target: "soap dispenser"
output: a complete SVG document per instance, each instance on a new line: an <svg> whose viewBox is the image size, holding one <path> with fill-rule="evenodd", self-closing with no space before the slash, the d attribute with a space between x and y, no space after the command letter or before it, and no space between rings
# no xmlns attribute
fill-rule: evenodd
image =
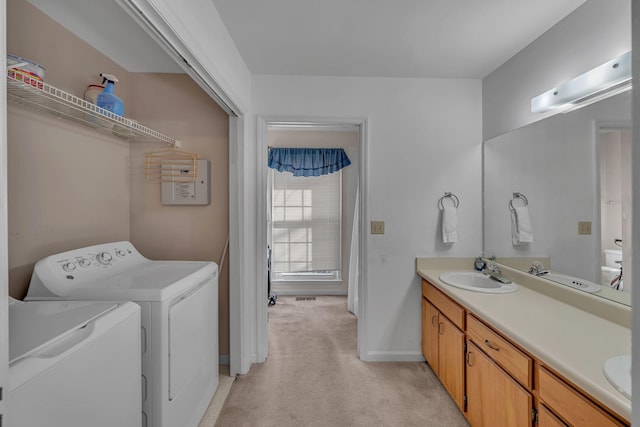
<svg viewBox="0 0 640 427"><path fill-rule="evenodd" d="M124 105L121 99L114 94L115 82L119 81L113 74L101 73L100 75L103 79L103 84L106 84L104 90L97 96L96 103L97 106L112 112L117 115L124 116Z"/></svg>

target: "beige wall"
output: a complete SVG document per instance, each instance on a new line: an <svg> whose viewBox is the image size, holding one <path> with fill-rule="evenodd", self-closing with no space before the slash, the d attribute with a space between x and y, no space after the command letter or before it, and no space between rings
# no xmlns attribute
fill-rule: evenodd
<svg viewBox="0 0 640 427"><path fill-rule="evenodd" d="M77 126L19 108L10 106L7 114L8 132L8 195L9 267L10 295L20 299L26 294L34 263L44 256L70 249L108 241L127 240L129 236L129 189L127 176L129 160L129 149L128 144Z"/></svg>
<svg viewBox="0 0 640 427"><path fill-rule="evenodd" d="M157 143L130 143L110 135L12 105L8 107L9 265L10 294L17 298L24 298L35 261L50 254L83 246L117 240L131 240L144 255L151 259L202 260L220 261L228 230L228 116L184 74L140 74L128 72L23 0L7 0L7 52L33 60L46 68L45 82L81 97L87 85L96 82L100 72L111 72L120 79L115 92L125 102L125 116L183 141L183 149L199 153L201 158L211 160L212 204L204 207L162 206L160 202L160 187L144 181L142 158L144 152L168 147ZM228 355L228 264L221 272L219 298L220 354Z"/></svg>
<svg viewBox="0 0 640 427"><path fill-rule="evenodd" d="M82 97L87 85L91 83L100 83L99 73L104 72L115 74L120 80L116 88L116 94L125 102L125 115L129 115L126 107L128 103L128 72L108 58L24 0L7 0L7 53L23 57L37 63L46 69L45 81L76 96Z"/></svg>
<svg viewBox="0 0 640 427"><path fill-rule="evenodd" d="M35 114L25 109L9 104L7 113L8 169L9 287L11 296L22 298L26 293L34 262L46 255L87 245L129 238L129 144L110 135L96 132L43 114ZM23 0L8 0L7 5L7 52L33 60L46 68L45 81L81 97L88 82L95 82L101 71L115 73L124 83L117 91L126 101L127 72Z"/></svg>
<svg viewBox="0 0 640 427"><path fill-rule="evenodd" d="M211 160L211 204L207 206L165 206L161 204L160 185L148 183L144 175L144 152L167 148L147 143L131 145L131 241L146 256L152 259L205 260L220 262L228 231L228 155L228 115L187 76L182 74L154 74L132 73L131 78L131 113L142 123L156 130L182 140L182 150L199 154L200 158ZM228 355L228 265L226 261L219 279L219 332L220 354Z"/></svg>

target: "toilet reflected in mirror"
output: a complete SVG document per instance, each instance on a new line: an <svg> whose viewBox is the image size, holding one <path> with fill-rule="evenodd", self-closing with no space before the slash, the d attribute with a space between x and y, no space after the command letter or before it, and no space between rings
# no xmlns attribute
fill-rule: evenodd
<svg viewBox="0 0 640 427"><path fill-rule="evenodd" d="M602 261L602 285L611 287L617 290L624 290L624 281L622 273L624 264L623 242L630 238L630 226L631 174L631 130L628 126L599 124L598 129L600 189L600 209Z"/></svg>
<svg viewBox="0 0 640 427"><path fill-rule="evenodd" d="M601 284L605 286L610 286L620 280L619 277L621 273L622 250L618 249L604 249L604 263L601 268L602 270L602 280Z"/></svg>

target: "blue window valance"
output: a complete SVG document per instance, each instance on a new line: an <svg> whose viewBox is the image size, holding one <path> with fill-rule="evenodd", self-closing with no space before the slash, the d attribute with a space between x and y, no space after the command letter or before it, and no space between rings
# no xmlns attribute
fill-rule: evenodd
<svg viewBox="0 0 640 427"><path fill-rule="evenodd" d="M342 148L273 148L269 148L268 166L281 172L289 172L296 176L318 176L330 174L350 165L351 162Z"/></svg>

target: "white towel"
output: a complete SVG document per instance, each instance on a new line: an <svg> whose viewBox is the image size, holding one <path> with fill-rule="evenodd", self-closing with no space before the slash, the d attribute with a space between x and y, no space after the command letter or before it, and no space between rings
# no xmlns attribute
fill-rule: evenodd
<svg viewBox="0 0 640 427"><path fill-rule="evenodd" d="M444 207L442 213L442 239L443 243L452 243L457 242L458 238L457 231L457 209L454 207Z"/></svg>
<svg viewBox="0 0 640 427"><path fill-rule="evenodd" d="M533 237L531 223L528 208L526 207L515 207L511 214L512 224L512 243L515 245L526 243L533 243Z"/></svg>

